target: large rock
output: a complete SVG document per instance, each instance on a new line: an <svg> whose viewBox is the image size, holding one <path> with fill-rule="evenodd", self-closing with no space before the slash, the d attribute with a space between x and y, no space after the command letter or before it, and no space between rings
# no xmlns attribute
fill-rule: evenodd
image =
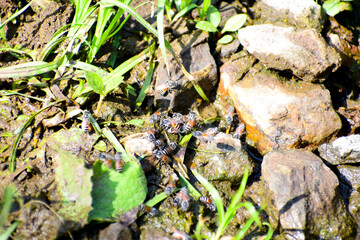
<svg viewBox="0 0 360 240"><path fill-rule="evenodd" d="M312 28L319 32L322 30L324 23L326 19L326 14L322 11L321 6L312 0L304 0L300 1L296 0L259 0L255 5L253 11L254 11L261 16L255 16L255 20L256 24L265 23L286 23L298 28Z"/></svg>
<svg viewBox="0 0 360 240"><path fill-rule="evenodd" d="M281 27L268 24L256 25L243 28L238 31L239 40L246 50L252 54L268 67L280 70L289 70L298 77L306 81L315 82L320 82L324 81L328 74L335 71L341 65L341 59L339 54L325 42L319 33L312 29L307 29L303 30L290 27Z"/></svg>
<svg viewBox="0 0 360 240"><path fill-rule="evenodd" d="M339 191L339 182L336 176L322 161L319 157L307 150L279 150L266 153L262 164L263 204L267 205L266 211L269 215L271 225L276 229L287 239L352 239L355 233L356 225L352 217L347 211L344 203Z"/></svg>
<svg viewBox="0 0 360 240"><path fill-rule="evenodd" d="M201 31L195 31L193 34L185 35L171 43L175 53L179 56L184 66L188 72L192 74L195 79L207 96L213 91L218 82L217 73L217 67L215 61L210 52L209 44L206 41L208 34ZM155 102L157 107L166 109L169 108L175 111L183 111L189 108L190 106L199 96L195 90L192 83L187 79L179 68L175 60L169 52L167 56L169 62L170 74L172 76L168 76L164 61L161 59L158 67L155 72L156 77L155 90ZM162 96L160 90L159 92L160 86L167 85L172 82L178 84L178 86Z"/></svg>
<svg viewBox="0 0 360 240"><path fill-rule="evenodd" d="M334 165L341 164L356 163L360 163L360 135L351 135L346 137L341 137L337 139L330 143L325 143L319 147L320 156L330 163Z"/></svg>
<svg viewBox="0 0 360 240"><path fill-rule="evenodd" d="M207 143L203 142L197 147L198 151L195 154L192 165L200 174L209 180L220 181L229 181L233 183L239 183L241 180L246 166L250 174L253 172L254 164L242 146L240 141L232 137L231 135L220 132L214 138L214 140Z"/></svg>
<svg viewBox="0 0 360 240"><path fill-rule="evenodd" d="M263 69L258 66L243 68L236 68L242 62L237 60L225 63L221 68L221 80L219 88L220 94L224 95L228 94L233 101L239 115L245 124L247 133L247 139L255 145L260 153L264 154L272 149L277 148L287 149L305 147L311 149L315 148L336 134L341 127L341 120L332 107L329 91L320 85L304 82L287 81L270 71ZM239 76L242 76L245 71L246 75L239 82ZM256 71L255 67L260 68ZM248 59L244 57L241 59Z"/></svg>

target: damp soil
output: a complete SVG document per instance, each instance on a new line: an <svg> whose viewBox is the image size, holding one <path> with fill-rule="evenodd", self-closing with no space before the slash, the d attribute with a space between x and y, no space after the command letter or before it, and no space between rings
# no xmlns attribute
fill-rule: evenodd
<svg viewBox="0 0 360 240"><path fill-rule="evenodd" d="M6 185L13 184L17 190L20 201L16 201L11 210L8 223L15 221L21 221L13 236L21 236L29 239L70 238L64 224L71 225L77 231L71 232L75 239L98 239L100 232L114 222L93 222L81 227L75 222L62 222L54 212L59 210L57 187L54 179L56 165L47 151L47 146L51 145L53 140L43 145L53 134L65 129L81 128L81 114L75 114L80 107L70 101L64 101L55 106L48 109L38 116L34 120L24 132L17 150L16 162L17 166L15 172L10 172L10 158L17 134L26 121L28 117L42 108L42 103L34 99L17 95L8 95L8 103L0 103L0 110L2 114L0 120L0 131L3 135L0 139L0 195ZM51 37L58 29L70 23L74 13L74 9L72 5L66 2L57 2L53 1L44 9L39 6L33 6L15 20L7 24L4 28L8 46L13 47L17 46L23 49L39 51L48 43ZM125 122L135 119L144 119L146 123L149 117L155 110L151 99L147 99L140 110L134 113L133 99L121 91L115 91L106 97L97 122ZM100 151L92 146L100 140L84 134L84 138L77 140L81 143L64 147L85 160L84 165L90 168L97 158ZM46 98L46 93L30 86L18 79L5 79L0 82L0 89L11 89L14 85L22 87L21 93L39 98ZM150 164L143 166L148 182L148 199L163 189L154 183L160 176L159 172L170 170L157 169ZM354 86L346 81L336 85L324 83L332 93L334 105L340 107L346 95L346 91ZM0 55L0 68L32 60L26 53L21 55L2 51ZM2 22L19 8L24 6L24 2L5 0L0 2L0 14ZM145 131L135 126L123 124L117 125L107 124L119 139L138 131ZM230 201L231 195L239 186L228 183L216 182L215 186L219 189L227 205ZM130 227L133 239L139 238L142 230L142 224L148 221L149 216L138 218ZM141 33L127 33L129 41L125 44L131 44L123 55L137 53L130 53L130 49L140 45ZM352 31L338 24L335 20L330 23L337 26L327 26L338 30L340 38L352 35L354 40L358 36L356 31ZM190 213L185 217L180 218L185 222L179 224L186 230L194 229L197 220L194 214ZM106 45L95 61L100 67L105 63L110 54L110 48ZM171 203L166 203L159 209L174 219L183 214L166 207ZM260 167L258 162L248 184L255 185L259 182ZM95 110L99 96L95 95L81 109ZM57 82L58 89L67 91L72 80L62 81ZM110 153L116 153L110 142L105 139L103 149ZM203 105L204 115L216 113L213 106ZM227 234L234 234L237 230L239 223L234 223ZM239 212L236 217L240 223L247 217L245 212L242 216ZM65 113L74 112L74 117L59 116L59 111ZM215 49L215 38L210 38L210 45ZM47 119L46 127L42 127L40 123L43 119ZM190 149L186 156L191 159L193 153ZM210 220L210 226L216 227L216 222ZM42 147L44 151L40 152L33 151ZM356 117L356 124L360 125L357 113ZM210 217L215 217L214 213L207 212ZM40 82L48 81L37 77ZM65 91L62 98L67 99ZM199 211L195 205L192 210ZM138 88L136 81L133 88ZM184 162L192 162L187 158ZM12 133L4 138L6 133ZM148 228L145 232L152 232ZM214 57L219 60L219 55ZM343 114L352 114L347 112Z"/></svg>

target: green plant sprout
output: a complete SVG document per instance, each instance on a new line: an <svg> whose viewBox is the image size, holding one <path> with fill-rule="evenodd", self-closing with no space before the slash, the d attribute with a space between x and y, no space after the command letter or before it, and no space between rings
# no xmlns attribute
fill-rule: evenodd
<svg viewBox="0 0 360 240"><path fill-rule="evenodd" d="M225 211L224 206L218 191L203 177L196 171L192 170L193 174L204 187L208 190L216 205L218 213L219 219L219 225L216 231L210 239L213 240L218 240L223 234L226 228L235 215L237 210L242 207L245 207L249 212L251 216L247 221L242 228L235 237L234 239L238 240L243 238L248 230L254 222L259 226L257 227L262 227L262 224L258 214L262 211L262 207L257 211L254 206L249 201L243 202L239 202L244 192L249 174L248 170L246 168L239 188L237 192L233 197L231 202L226 212ZM269 228L267 235L265 239L271 239L272 234L272 230L269 224L265 223ZM197 234L195 235L199 237L201 228L200 226L196 228ZM199 222L198 224L204 224ZM201 239L200 237L196 239Z"/></svg>
<svg viewBox="0 0 360 240"><path fill-rule="evenodd" d="M322 7L326 13L326 14L330 16L334 16L343 11L352 11L352 6L349 2L353 0L343 0L345 1L337 0L327 0L323 3Z"/></svg>
<svg viewBox="0 0 360 240"><path fill-rule="evenodd" d="M13 185L9 185L4 188L0 204L0 240L4 240L9 239L11 235L15 230L19 222L15 222L6 229L5 226L7 220L10 213L11 209L12 202L16 195L16 190L14 186Z"/></svg>

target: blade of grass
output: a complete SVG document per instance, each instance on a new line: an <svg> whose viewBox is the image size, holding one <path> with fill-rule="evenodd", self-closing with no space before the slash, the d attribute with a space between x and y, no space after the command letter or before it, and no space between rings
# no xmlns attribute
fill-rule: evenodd
<svg viewBox="0 0 360 240"><path fill-rule="evenodd" d="M165 41L164 32L164 13L165 1L167 0L158 0L158 4L157 21L158 38L159 42L159 46L163 59L164 60L168 76L170 76L169 64L166 53Z"/></svg>
<svg viewBox="0 0 360 240"><path fill-rule="evenodd" d="M167 198L167 194L166 196L165 192L163 192L161 193L156 195L151 199L144 203L147 205L151 207L153 207L160 202Z"/></svg>
<svg viewBox="0 0 360 240"><path fill-rule="evenodd" d="M202 9L200 15L199 19L202 20L203 20L206 13L207 13L208 9L211 4L211 0L204 0L203 3Z"/></svg>
<svg viewBox="0 0 360 240"><path fill-rule="evenodd" d="M144 100L146 96L146 94L151 83L151 82L153 75L155 67L155 63L151 58L149 65L149 69L148 71L142 87L138 96L135 102L136 107L135 110L136 111L138 110Z"/></svg>
<svg viewBox="0 0 360 240"><path fill-rule="evenodd" d="M26 55L30 57L32 57L30 58L34 61L36 61L36 57L32 54L28 52L30 51L25 51L13 48L7 47L2 47L4 48L0 48L0 52L5 51L10 52L14 52L20 55Z"/></svg>
<svg viewBox="0 0 360 240"><path fill-rule="evenodd" d="M14 232L19 223L20 222L14 222L11 226L6 229L6 231L0 234L0 240L6 240L10 239L11 234Z"/></svg>
<svg viewBox="0 0 360 240"><path fill-rule="evenodd" d="M107 128L102 129L102 132L105 137L112 143L117 152L121 152L122 155L124 160L127 162L127 161L131 161L131 159L130 157L125 150L121 144L109 128L105 127Z"/></svg>
<svg viewBox="0 0 360 240"><path fill-rule="evenodd" d="M13 66L2 68L0 70L0 78L13 78L24 77L28 77L45 73L49 72L57 68L61 65L62 61L60 59L49 63L41 61L23 63Z"/></svg>
<svg viewBox="0 0 360 240"><path fill-rule="evenodd" d="M172 22L175 22L183 16L192 10L192 9L197 8L199 8L197 7L199 6L194 3L193 3L189 5L177 13L174 18Z"/></svg>
<svg viewBox="0 0 360 240"><path fill-rule="evenodd" d="M201 195L196 189L186 178L181 175L179 175L179 179L182 185L182 186L186 186L189 191L190 195L191 195L197 199L201 197Z"/></svg>
<svg viewBox="0 0 360 240"><path fill-rule="evenodd" d="M265 239L263 240L270 240L272 237L273 233L273 229L269 223L266 222L262 224L268 226L268 228L269 228Z"/></svg>
<svg viewBox="0 0 360 240"><path fill-rule="evenodd" d="M0 29L1 29L9 22L13 20L20 15L29 8L31 4L32 4L34 0L31 0L28 4L11 16L5 21L0 25Z"/></svg>
<svg viewBox="0 0 360 240"><path fill-rule="evenodd" d="M132 9L128 6L120 2L113 0L103 0L99 3L104 5L105 6L116 6L120 8L122 8L130 14L142 25L147 29L159 39L159 36L155 28L154 28L143 18ZM165 39L164 40L166 49L170 51L181 70L184 74L191 82L192 84L197 85L196 90L199 94L205 101L209 102L209 100L204 93L200 86L193 82L195 81L195 80L193 76L187 72L187 71L176 54L173 50L169 42Z"/></svg>
<svg viewBox="0 0 360 240"><path fill-rule="evenodd" d="M258 216L262 209L259 209L259 211L256 211L255 207L249 202L245 202L241 204L250 212L251 216L251 218L247 220L238 233L235 237L234 240L239 240L243 238L253 223L254 221L258 223L259 227L261 227L261 222Z"/></svg>
<svg viewBox="0 0 360 240"><path fill-rule="evenodd" d="M224 220L225 215L224 210L224 208L221 197L220 196L218 191L203 177L195 170L192 170L193 175L197 178L200 183L208 190L216 205L219 217L219 221L221 224Z"/></svg>
<svg viewBox="0 0 360 240"><path fill-rule="evenodd" d="M12 172L15 170L15 163L17 150L21 139L27 127L29 126L36 116L48 108L53 106L65 100L61 100L57 101L44 107L37 112L30 116L28 119L21 128L15 140L12 150L10 158L10 165L9 169L11 173Z"/></svg>

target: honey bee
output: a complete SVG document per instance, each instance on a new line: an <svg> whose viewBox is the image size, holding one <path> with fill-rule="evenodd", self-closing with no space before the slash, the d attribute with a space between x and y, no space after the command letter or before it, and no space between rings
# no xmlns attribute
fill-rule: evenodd
<svg viewBox="0 0 360 240"><path fill-rule="evenodd" d="M189 112L189 114L187 116L188 119L192 119L195 120L197 116L195 112Z"/></svg>
<svg viewBox="0 0 360 240"><path fill-rule="evenodd" d="M161 120L161 118L165 116L165 113L160 111L158 111L153 114L151 116L149 120L150 124L153 124Z"/></svg>
<svg viewBox="0 0 360 240"><path fill-rule="evenodd" d="M188 195L188 191L186 187L184 187L180 189L180 190L177 194L173 201L175 206L179 206L180 210L183 211L187 211L189 209L190 205L190 196Z"/></svg>
<svg viewBox="0 0 360 240"><path fill-rule="evenodd" d="M153 217L158 215L159 214L159 210L153 207L151 207L145 204L140 204L139 207L140 212L144 213L148 213L149 215L153 216Z"/></svg>
<svg viewBox="0 0 360 240"><path fill-rule="evenodd" d="M121 173L123 168L124 163L124 159L123 161L122 156L120 152L118 152L117 154L116 152L115 159L115 169L120 173Z"/></svg>
<svg viewBox="0 0 360 240"><path fill-rule="evenodd" d="M192 239L189 235L184 232L180 231L173 227L172 228L173 233L172 236L173 238L181 240L190 240Z"/></svg>
<svg viewBox="0 0 360 240"><path fill-rule="evenodd" d="M161 84L163 85L159 85L157 88L157 91L163 96L165 96L167 93L169 89L169 86L165 84Z"/></svg>
<svg viewBox="0 0 360 240"><path fill-rule="evenodd" d="M196 120L195 119L189 118L187 122L183 125L181 129L181 133L186 133L192 131L196 124Z"/></svg>
<svg viewBox="0 0 360 240"><path fill-rule="evenodd" d="M87 133L91 131L92 129L90 122L90 112L87 110L85 110L83 114L83 118L82 125L81 124L82 130L85 132L83 133Z"/></svg>
<svg viewBox="0 0 360 240"><path fill-rule="evenodd" d="M218 127L213 127L215 128L210 128L205 132L211 136L215 136L219 131Z"/></svg>
<svg viewBox="0 0 360 240"><path fill-rule="evenodd" d="M155 141L155 146L159 148L161 148L165 146L165 142L161 139L159 139Z"/></svg>
<svg viewBox="0 0 360 240"><path fill-rule="evenodd" d="M201 203L205 204L207 208L209 208L211 211L215 212L216 210L216 206L213 200L210 198L206 196L201 196L199 199Z"/></svg>
<svg viewBox="0 0 360 240"><path fill-rule="evenodd" d="M160 125L160 128L166 131L170 129L171 127L171 121L168 119L161 119L160 123L159 127Z"/></svg>
<svg viewBox="0 0 360 240"><path fill-rule="evenodd" d="M166 195L170 195L175 191L176 183L175 181L170 181L166 187L165 189L165 193Z"/></svg>
<svg viewBox="0 0 360 240"><path fill-rule="evenodd" d="M239 139L240 139L243 134L244 136L245 129L245 125L244 123L240 123L235 130L233 137Z"/></svg>
<svg viewBox="0 0 360 240"><path fill-rule="evenodd" d="M230 105L227 111L225 119L226 121L226 123L229 127L232 124L234 115L235 114L235 110L234 106Z"/></svg>
<svg viewBox="0 0 360 240"><path fill-rule="evenodd" d="M156 141L155 130L152 128L148 128L147 130L147 134L148 132L150 142L155 142Z"/></svg>
<svg viewBox="0 0 360 240"><path fill-rule="evenodd" d="M110 169L114 168L112 166L112 159L109 157L101 153L100 152L98 156L100 160Z"/></svg>
<svg viewBox="0 0 360 240"><path fill-rule="evenodd" d="M176 118L172 118L170 122L171 127L170 128L168 131L170 133L180 133L181 131L181 126L183 123L182 121Z"/></svg>
<svg viewBox="0 0 360 240"><path fill-rule="evenodd" d="M161 159L165 156L169 154L176 149L177 145L175 142L173 142L171 143L163 148L163 149L160 150L156 149L153 151L154 155L159 159ZM162 159L166 162L168 162L168 159Z"/></svg>

